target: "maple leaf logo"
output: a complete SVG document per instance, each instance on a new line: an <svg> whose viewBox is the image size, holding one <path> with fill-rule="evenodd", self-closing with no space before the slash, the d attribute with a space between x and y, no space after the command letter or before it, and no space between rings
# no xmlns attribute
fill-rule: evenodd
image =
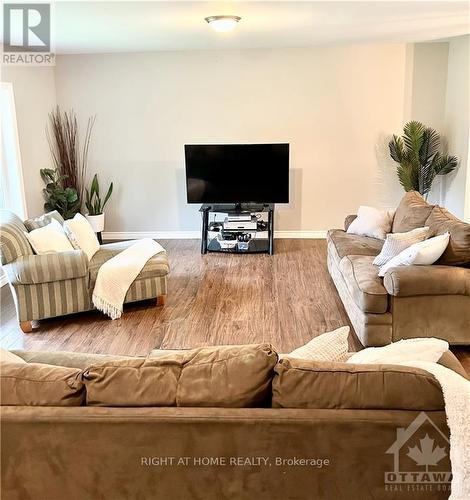
<svg viewBox="0 0 470 500"><path fill-rule="evenodd" d="M409 450L407 454L411 459L415 461L417 465L425 466L427 473L429 465L433 466L437 465L447 454L444 448L438 446L434 447L434 439L430 438L427 433L424 438L420 440L420 447L414 446L413 448L409 447Z"/></svg>

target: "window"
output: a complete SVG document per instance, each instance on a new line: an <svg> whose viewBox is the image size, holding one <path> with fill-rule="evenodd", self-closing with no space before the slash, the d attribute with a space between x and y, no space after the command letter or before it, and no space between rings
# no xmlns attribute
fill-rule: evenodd
<svg viewBox="0 0 470 500"><path fill-rule="evenodd" d="M0 102L1 154L0 161L1 173L0 196L0 208L4 208L12 211L24 220L27 216L20 151L19 144L13 88L11 83L0 83Z"/></svg>

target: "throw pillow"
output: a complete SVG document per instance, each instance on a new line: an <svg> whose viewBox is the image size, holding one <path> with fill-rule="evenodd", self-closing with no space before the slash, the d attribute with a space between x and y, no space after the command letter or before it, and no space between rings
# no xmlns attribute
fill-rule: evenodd
<svg viewBox="0 0 470 500"><path fill-rule="evenodd" d="M393 212L379 210L373 207L365 206L360 206L358 212L357 217L350 225L347 230L347 233L370 237L384 240L386 235L389 231L390 233L393 219Z"/></svg>
<svg viewBox="0 0 470 500"><path fill-rule="evenodd" d="M383 247L379 255L377 255L373 261L373 265L381 266L410 246L421 241L425 240L429 231L429 227L422 227L403 233L393 233L387 234Z"/></svg>
<svg viewBox="0 0 470 500"><path fill-rule="evenodd" d="M448 245L450 236L449 232L414 244L404 250L396 256L391 259L379 269L379 276L383 277L390 268L399 266L418 265L430 265L437 261L443 253Z"/></svg>
<svg viewBox="0 0 470 500"><path fill-rule="evenodd" d="M322 334L316 337L304 345L285 355L280 355L280 357L284 357L317 361L341 361L348 352L348 339L350 328L346 326L337 329L333 331Z"/></svg>
<svg viewBox="0 0 470 500"><path fill-rule="evenodd" d="M28 231L31 231L43 227L47 225L54 219L58 221L63 226L64 220L57 210L53 211L49 212L38 217L25 220L24 224Z"/></svg>
<svg viewBox="0 0 470 500"><path fill-rule="evenodd" d="M433 205L428 204L418 192L414 191L408 191L403 197L396 210L393 222L392 231L394 233L402 233L427 225L426 220L433 209Z"/></svg>
<svg viewBox="0 0 470 500"><path fill-rule="evenodd" d="M370 347L356 353L347 360L347 363L362 364L375 364L379 363L386 364L395 364L410 361L419 361L438 362L442 355L448 350L449 346L448 342L435 338L415 338L411 339L405 339L383 347Z"/></svg>
<svg viewBox="0 0 470 500"><path fill-rule="evenodd" d="M57 220L53 219L48 225L32 231L28 233L24 233L36 254L38 255L52 253L64 252L73 250L73 247L64 232L63 228Z"/></svg>
<svg viewBox="0 0 470 500"><path fill-rule="evenodd" d="M67 235L74 246L84 251L90 260L99 249L100 245L91 225L83 215L77 212L73 219L65 220L64 227Z"/></svg>
<svg viewBox="0 0 470 500"><path fill-rule="evenodd" d="M447 231L451 234L449 244L437 263L441 265L449 265L458 266L470 264L470 224L463 222L451 214L447 209L435 206L425 224L430 226L430 235L434 235L441 234Z"/></svg>

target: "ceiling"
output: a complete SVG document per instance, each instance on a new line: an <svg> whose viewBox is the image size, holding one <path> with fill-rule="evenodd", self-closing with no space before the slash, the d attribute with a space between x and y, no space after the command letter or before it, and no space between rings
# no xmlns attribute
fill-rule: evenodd
<svg viewBox="0 0 470 500"><path fill-rule="evenodd" d="M379 42L407 42L435 40L469 33L469 2L434 1L324 2L285 2L257 1L187 2L175 0L169 2L111 1L55 2L53 21L56 53L82 53L127 52L163 50L264 48L295 47L307 47L321 44ZM207 15L233 14L241 16L242 20L234 31L229 33L219 33L212 31L204 20Z"/></svg>

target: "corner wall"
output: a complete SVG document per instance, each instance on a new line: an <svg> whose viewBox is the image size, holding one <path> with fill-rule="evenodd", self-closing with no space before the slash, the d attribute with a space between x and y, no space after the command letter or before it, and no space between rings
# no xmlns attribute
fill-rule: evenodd
<svg viewBox="0 0 470 500"><path fill-rule="evenodd" d="M456 155L460 160L459 167L456 172L451 174L445 178L445 206L458 217L470 221L470 185L469 162L470 118L470 102L469 98L470 90L469 66L470 56L470 35L453 38L449 43L448 75L447 82L445 124L446 136L448 140L448 154Z"/></svg>

